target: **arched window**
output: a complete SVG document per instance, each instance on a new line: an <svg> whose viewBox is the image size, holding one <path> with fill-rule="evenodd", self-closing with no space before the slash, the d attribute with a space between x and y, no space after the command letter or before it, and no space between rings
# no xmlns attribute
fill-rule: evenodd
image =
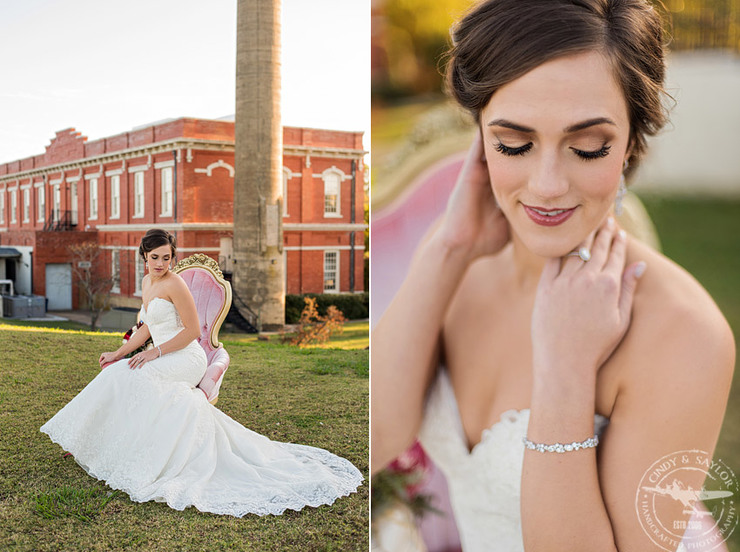
<svg viewBox="0 0 740 552"><path fill-rule="evenodd" d="M334 167L323 172L323 177L324 184L324 217L341 217L341 184L343 177L343 173Z"/></svg>

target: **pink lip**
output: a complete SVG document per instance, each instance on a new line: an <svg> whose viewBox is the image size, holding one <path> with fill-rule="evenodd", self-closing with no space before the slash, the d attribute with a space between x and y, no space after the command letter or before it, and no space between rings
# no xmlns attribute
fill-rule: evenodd
<svg viewBox="0 0 740 552"><path fill-rule="evenodd" d="M576 208L571 208L564 210L559 214L551 216L543 215L534 210L535 208L541 211L546 212L559 211L563 209L549 209L538 207L532 207L522 204L527 215L536 223L543 226L556 226L561 224L570 218Z"/></svg>

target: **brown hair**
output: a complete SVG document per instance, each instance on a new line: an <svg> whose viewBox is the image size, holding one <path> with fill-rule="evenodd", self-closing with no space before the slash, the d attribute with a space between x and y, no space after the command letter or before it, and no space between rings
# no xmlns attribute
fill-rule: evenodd
<svg viewBox="0 0 740 552"><path fill-rule="evenodd" d="M661 18L646 0L486 0L475 7L457 23L452 32L453 43L447 67L447 87L454 98L480 122L480 113L498 89L545 62L561 56L594 50L602 52L613 66L616 80L623 90L628 110L632 150L629 159L629 172L635 169L646 147L646 136L656 134L667 121L667 112L663 103L665 67L663 52L663 35Z"/></svg>
<svg viewBox="0 0 740 552"><path fill-rule="evenodd" d="M175 236L164 230L158 229L149 229L142 239L139 248L139 253L142 259L146 260L146 254L155 249L164 245L170 245L173 259L176 257L176 241Z"/></svg>

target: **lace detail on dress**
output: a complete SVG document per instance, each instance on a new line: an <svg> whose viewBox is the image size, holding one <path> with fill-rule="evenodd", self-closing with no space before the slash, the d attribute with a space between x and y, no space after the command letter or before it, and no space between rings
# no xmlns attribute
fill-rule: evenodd
<svg viewBox="0 0 740 552"><path fill-rule="evenodd" d="M106 482L111 488L123 490L136 502L162 501L178 511L192 505L203 511L240 517L250 513L261 515L282 513L286 510L333 503L337 498L354 492L363 480L361 473L350 462L327 451L309 446L275 442L244 427L207 402L204 394L195 387L205 373L206 359L203 349L194 341L184 348L149 362L139 369L131 370L125 358L108 366L71 401L40 429L54 441L73 454L77 462L91 475ZM184 328L173 303L160 298L154 298L142 312L156 346L167 341Z"/></svg>
<svg viewBox="0 0 740 552"><path fill-rule="evenodd" d="M529 418L529 410L508 410L501 415L500 420L482 433L481 441L469 452L453 389L447 373L442 369L430 391L419 437L424 448L446 477L451 501L463 548L467 552L474 551L493 551L512 552L523 551L520 510L520 488L524 449L522 439L526 434ZM600 435L609 421L602 416L595 415L595 432Z"/></svg>

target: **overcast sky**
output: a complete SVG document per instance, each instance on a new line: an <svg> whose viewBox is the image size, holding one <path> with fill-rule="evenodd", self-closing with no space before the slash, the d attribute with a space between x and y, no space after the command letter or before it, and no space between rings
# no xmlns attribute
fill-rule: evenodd
<svg viewBox="0 0 740 552"><path fill-rule="evenodd" d="M0 0L0 163L43 153L56 131L73 127L91 140L127 131L134 127L164 119L182 117L220 118L234 113L234 89L236 22L236 0ZM283 106L283 125L365 131L365 149L369 149L370 0L282 0Z"/></svg>

